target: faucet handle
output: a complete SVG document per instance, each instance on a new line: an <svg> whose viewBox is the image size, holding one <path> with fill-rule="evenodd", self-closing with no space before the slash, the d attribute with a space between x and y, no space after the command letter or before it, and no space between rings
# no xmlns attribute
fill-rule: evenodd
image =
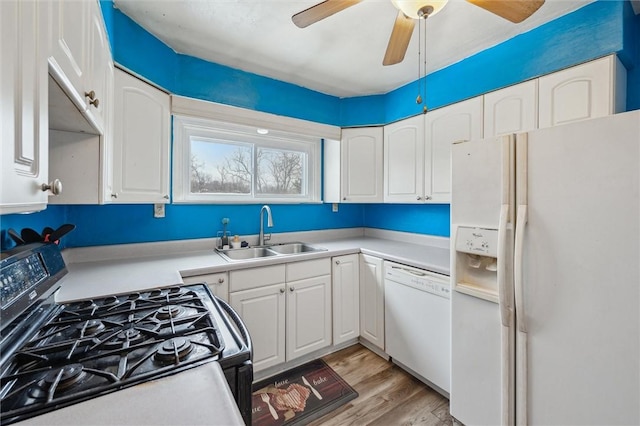
<svg viewBox="0 0 640 426"><path fill-rule="evenodd" d="M264 242L269 241L271 239L271 235L273 234L270 233L268 234L264 234L264 239L263 237Z"/></svg>

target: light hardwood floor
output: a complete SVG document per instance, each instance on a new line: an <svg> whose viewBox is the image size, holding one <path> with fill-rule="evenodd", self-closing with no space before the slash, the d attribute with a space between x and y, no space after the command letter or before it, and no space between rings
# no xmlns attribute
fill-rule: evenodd
<svg viewBox="0 0 640 426"><path fill-rule="evenodd" d="M452 419L449 414L449 404L448 400L391 362L386 361L369 350L358 344L322 358L360 394L357 398L312 423L313 426L340 425L378 425L382 426L399 425L432 425L437 426L452 425Z"/></svg>

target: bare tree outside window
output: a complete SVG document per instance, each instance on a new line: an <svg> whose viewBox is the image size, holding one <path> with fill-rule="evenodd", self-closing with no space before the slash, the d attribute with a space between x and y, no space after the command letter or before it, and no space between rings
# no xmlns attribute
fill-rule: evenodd
<svg viewBox="0 0 640 426"><path fill-rule="evenodd" d="M304 191L304 180L307 158L305 153L296 151L275 149L208 141L192 140L191 147L191 193L246 194L251 193L252 184L255 177L256 194L287 195L302 195ZM253 152L254 148L256 153L256 165L253 164Z"/></svg>

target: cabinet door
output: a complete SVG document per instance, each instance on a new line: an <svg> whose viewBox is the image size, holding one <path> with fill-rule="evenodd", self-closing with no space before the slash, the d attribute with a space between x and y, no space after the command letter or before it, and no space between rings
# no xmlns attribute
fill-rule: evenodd
<svg viewBox="0 0 640 426"><path fill-rule="evenodd" d="M357 203L383 202L383 127L369 127L371 128L342 129L341 152L341 190L342 202Z"/></svg>
<svg viewBox="0 0 640 426"><path fill-rule="evenodd" d="M484 95L484 136L485 138L508 134L526 132L537 128L538 116L538 105L537 101L538 91L538 80L531 80L526 82L488 93Z"/></svg>
<svg viewBox="0 0 640 426"><path fill-rule="evenodd" d="M288 282L287 303L287 320L286 357L288 361L330 345L332 340L331 315L331 275L326 275L303 280Z"/></svg>
<svg viewBox="0 0 640 426"><path fill-rule="evenodd" d="M361 337L384 350L384 296L383 273L383 263L382 259L366 255L360 254L360 331Z"/></svg>
<svg viewBox="0 0 640 426"><path fill-rule="evenodd" d="M384 127L384 202L407 203L422 202L424 193L423 187L424 181L424 115L419 115Z"/></svg>
<svg viewBox="0 0 640 426"><path fill-rule="evenodd" d="M426 125L425 152L425 197L428 201L438 203L449 203L451 198L451 181L450 176L451 146L455 141L480 139L483 135L483 100L480 96L439 109L427 113L425 121Z"/></svg>
<svg viewBox="0 0 640 426"><path fill-rule="evenodd" d="M0 6L0 56L2 60L0 84L1 109L0 138L2 154L0 158L0 214L42 210L46 208L48 193L42 191L41 185L48 182L48 128L46 39L47 35L48 5L43 2L11 1L1 1Z"/></svg>
<svg viewBox="0 0 640 426"><path fill-rule="evenodd" d="M601 117L624 111L626 106L626 71L615 55L606 57L544 76L539 78L539 128L549 127L592 118Z"/></svg>
<svg viewBox="0 0 640 426"><path fill-rule="evenodd" d="M113 79L113 75L110 71L108 65L111 60L110 48L100 8L97 2L91 0L90 15L88 28L89 48L88 53L87 78L84 91L90 95L85 97L87 104L87 113L92 116L94 123L99 131L104 133L105 121L105 108L108 104L108 92L112 84L109 80Z"/></svg>
<svg viewBox="0 0 640 426"><path fill-rule="evenodd" d="M241 317L249 332L253 345L253 363L255 372L285 362L285 283L236 292L230 293L229 300L230 304Z"/></svg>
<svg viewBox="0 0 640 426"><path fill-rule="evenodd" d="M52 0L51 33L51 49L49 61L51 65L51 72L77 107L83 112L86 108L86 103L84 93L84 83L87 77L86 72L88 62L87 58L90 40L87 36L91 4L92 0L80 0L74 1Z"/></svg>
<svg viewBox="0 0 640 426"><path fill-rule="evenodd" d="M336 345L356 338L360 335L359 292L359 254L352 254L333 258L332 273L333 313L333 344Z"/></svg>
<svg viewBox="0 0 640 426"><path fill-rule="evenodd" d="M115 105L114 170L113 177L114 187L113 202L122 203L168 203L169 197L170 98L168 94L116 68L115 75Z"/></svg>
<svg viewBox="0 0 640 426"><path fill-rule="evenodd" d="M229 294L229 281L227 272L221 272L223 273L208 274L184 277L183 278L184 284L191 284L206 283L213 294L218 297L228 302Z"/></svg>

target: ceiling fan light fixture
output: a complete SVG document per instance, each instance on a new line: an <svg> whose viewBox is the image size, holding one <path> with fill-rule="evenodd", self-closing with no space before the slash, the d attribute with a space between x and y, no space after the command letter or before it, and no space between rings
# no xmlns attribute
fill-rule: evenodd
<svg viewBox="0 0 640 426"><path fill-rule="evenodd" d="M446 4L449 0L391 0L392 4L399 10L403 12L408 17L414 19L426 18L428 16L432 16L439 12Z"/></svg>

